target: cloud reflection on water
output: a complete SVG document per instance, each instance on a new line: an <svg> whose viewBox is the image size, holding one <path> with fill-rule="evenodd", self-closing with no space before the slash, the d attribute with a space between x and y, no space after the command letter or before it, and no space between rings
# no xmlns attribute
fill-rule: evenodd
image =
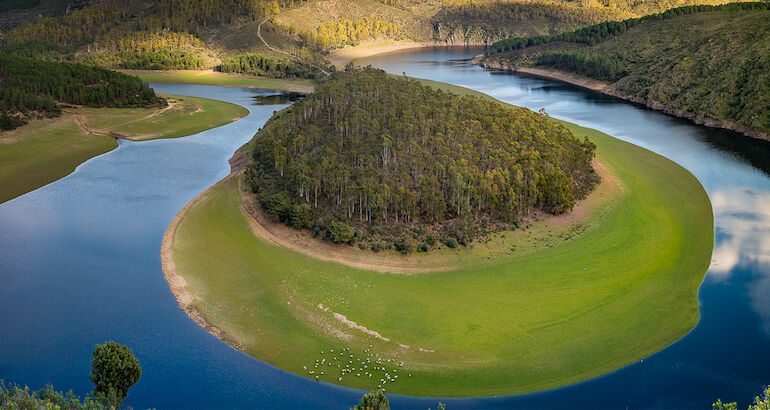
<svg viewBox="0 0 770 410"><path fill-rule="evenodd" d="M745 189L736 188L715 191L711 193L712 206L714 210L717 239L708 276L711 280L727 280L739 267L759 277L752 282L748 293L753 309L761 317L764 332L770 337L770 263L770 192L761 192Z"/></svg>

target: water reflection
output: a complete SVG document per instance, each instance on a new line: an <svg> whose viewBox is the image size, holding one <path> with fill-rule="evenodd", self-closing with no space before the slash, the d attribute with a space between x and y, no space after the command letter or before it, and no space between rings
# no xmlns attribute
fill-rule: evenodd
<svg viewBox="0 0 770 410"><path fill-rule="evenodd" d="M304 98L306 94L297 92L287 91L274 91L270 90L268 94L253 96L254 105L277 105L290 103L298 101Z"/></svg>
<svg viewBox="0 0 770 410"><path fill-rule="evenodd" d="M125 403L137 407L182 408L347 408L356 402L363 392L312 381L275 368L227 347L181 313L162 276L158 251L164 229L187 201L228 173L227 159L237 147L249 140L274 110L283 108L293 98L282 93L205 86L157 85L159 92L215 98L240 104L275 101L280 105L250 105L251 115L238 122L188 138L123 144L116 150L88 161L64 179L0 205L0 378L39 387L50 381L59 388L85 394L92 386L87 377L92 345L111 339L130 344L141 361L145 373ZM770 179L767 174L768 145L690 124L599 95L549 81L486 72L461 60L479 52L477 48L458 51L446 50L413 50L368 61L389 71L448 82L482 91L508 102L537 110L543 107L552 115L598 129L670 157L696 175L708 192L715 210L716 240L712 266L700 290L701 321L689 335L659 353L610 374L571 386L527 395L469 399L440 399L454 410L468 408L708 408L717 396L739 402L742 409L770 378ZM392 396L393 408L433 408L439 399Z"/></svg>
<svg viewBox="0 0 770 410"><path fill-rule="evenodd" d="M715 222L718 240L713 254L709 277L715 280L727 280L734 272L751 271L757 278L752 282L748 292L752 306L761 319L764 332L770 337L770 263L770 193L736 187L716 191L711 194L712 205L717 216Z"/></svg>
<svg viewBox="0 0 770 410"><path fill-rule="evenodd" d="M729 131L696 126L686 120L671 117L598 93L532 76L518 75L463 65L459 60L474 54L476 50L456 51L449 49L433 48L382 57L377 56L360 61L392 72L447 82L481 91L506 102L536 110L543 108L552 116L599 130L666 156L692 172L704 186L713 204L716 234L712 265L699 291L701 319L696 328L678 342L640 362L604 376L574 385L539 393L491 400L449 401L453 407L600 408L707 408L718 397L739 401L739 407L745 407L764 384L770 384L770 227L770 143L755 140ZM399 405L408 407L409 400L397 400Z"/></svg>

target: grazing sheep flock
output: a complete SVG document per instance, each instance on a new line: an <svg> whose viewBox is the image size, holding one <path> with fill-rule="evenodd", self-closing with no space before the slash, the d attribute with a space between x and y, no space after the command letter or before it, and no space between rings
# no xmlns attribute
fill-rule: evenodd
<svg viewBox="0 0 770 410"><path fill-rule="evenodd" d="M315 364L302 366L309 376L314 376L316 381L320 381L325 374L332 375L335 369L339 370L338 382L342 381L344 377L349 376L371 378L375 376L380 377L376 387L384 392L386 383L395 383L399 377L398 368L404 367L404 362L389 358L382 358L379 353L372 353L372 344L364 352L366 357L359 359L354 355L348 346L338 350L320 351L321 357L315 360ZM406 376L411 378L411 373Z"/></svg>

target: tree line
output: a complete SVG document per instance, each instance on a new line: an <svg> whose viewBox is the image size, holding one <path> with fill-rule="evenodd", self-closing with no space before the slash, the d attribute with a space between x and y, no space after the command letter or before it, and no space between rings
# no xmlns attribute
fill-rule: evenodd
<svg viewBox="0 0 770 410"><path fill-rule="evenodd" d="M137 77L102 68L80 64L35 60L12 55L0 54L0 83L4 84L0 92L0 109L3 129L11 129L22 124L25 119L34 118L39 115L56 116L62 113L58 103L62 103L100 107L120 107L164 105L165 101Z"/></svg>
<svg viewBox="0 0 770 410"><path fill-rule="evenodd" d="M40 3L40 0L0 0L0 13L16 9L27 9L32 8L36 6Z"/></svg>
<svg viewBox="0 0 770 410"><path fill-rule="evenodd" d="M581 49L574 51L545 51L537 55L535 59L535 64L572 72L580 73L596 79L613 82L618 80L626 75L627 71L624 64L620 63L617 59L612 59L600 54L594 54Z"/></svg>
<svg viewBox="0 0 770 410"><path fill-rule="evenodd" d="M325 49L341 47L347 45L356 45L365 40L374 39L381 37L386 37L400 39L405 37L401 29L397 24L378 19L365 18L356 20L346 19L341 19L337 21L323 23L319 27L300 33L300 37L305 45L321 50Z"/></svg>
<svg viewBox="0 0 770 410"><path fill-rule="evenodd" d="M283 7L291 7L305 0L161 0L136 16L125 7L114 3L99 4L58 17L44 18L6 32L3 40L5 44L39 43L52 45L60 48L60 56L66 52L70 54L71 59L85 63L111 67L141 69L194 69L213 66L213 56L197 34L200 30L225 24L229 24L242 17L256 19L275 14Z"/></svg>
<svg viewBox="0 0 770 410"><path fill-rule="evenodd" d="M318 75L318 71L307 66L303 66L290 61L282 60L260 53L245 53L224 60L216 68L219 72L238 73L276 78L314 78Z"/></svg>
<svg viewBox="0 0 770 410"><path fill-rule="evenodd" d="M394 227L415 227L419 235L458 227L457 221L464 221L462 231L452 235L461 241L474 234L472 226L490 224L512 224L535 209L557 214L571 209L577 199L585 197L599 179L590 164L596 147L588 140L580 141L564 126L546 116L522 108L509 109L493 102L470 96L460 96L431 88L404 77L395 77L371 68L358 70L349 67L318 87L316 92L273 117L257 135L252 147L254 166L248 173L261 204L268 214L299 228L311 227L338 242L347 242L355 236L360 239ZM351 226L333 225L337 221Z"/></svg>
<svg viewBox="0 0 770 410"><path fill-rule="evenodd" d="M489 53L493 54L516 50L532 46L544 44L554 41L560 41L593 45L606 39L623 33L634 26L648 21L668 19L682 15L706 12L723 11L733 12L740 11L770 10L770 2L748 2L744 3L731 3L720 5L696 5L674 8L661 13L653 14L637 18L632 18L621 21L608 21L582 28L569 32L556 35L548 35L510 38L496 42L491 47Z"/></svg>
<svg viewBox="0 0 770 410"><path fill-rule="evenodd" d="M6 385L4 381L0 378L0 408L7 409L55 409L78 410L111 410L118 409L128 395L128 390L140 380L142 372L139 362L129 347L113 342L109 342L95 346L91 363L92 367L88 378L95 384L93 391L81 400L71 390L65 394L55 390L51 384L47 384L43 389L31 392L27 386L23 388L17 385Z"/></svg>

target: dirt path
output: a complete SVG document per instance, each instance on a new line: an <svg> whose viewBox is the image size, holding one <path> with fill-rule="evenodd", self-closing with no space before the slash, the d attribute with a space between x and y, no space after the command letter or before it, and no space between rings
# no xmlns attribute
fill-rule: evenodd
<svg viewBox="0 0 770 410"><path fill-rule="evenodd" d="M342 244L334 244L314 238L306 231L300 231L269 219L256 202L256 198L242 184L240 173L247 165L240 158L243 154L238 152L231 160L231 164L239 164L239 170L233 169L234 173L239 172L239 187L242 211L247 218L252 232L257 236L271 243L297 251L320 260L339 263L353 268L388 273L413 274L448 271L458 269L456 265L426 266L424 261L412 256L393 255L389 253L375 254L366 250L361 250ZM587 198L581 201L570 211L560 215L542 215L549 220L550 225L557 229L567 229L574 224L590 218L595 208L613 191L623 191L622 184L606 165L594 159L592 164L601 178L601 182Z"/></svg>
<svg viewBox="0 0 770 410"><path fill-rule="evenodd" d="M66 113L71 115L78 126L87 133L97 135L101 135L110 137L118 139L132 139L131 137L111 131L105 130L96 129L89 126L86 119L82 114L72 111L63 111Z"/></svg>
<svg viewBox="0 0 770 410"><path fill-rule="evenodd" d="M71 115L78 126L84 131L90 134L107 136L118 139L123 139L135 141L140 141L146 139L141 136L131 136L106 129L99 129L91 127L88 123L86 117L82 114L75 111L62 111L65 113ZM140 121L149 119L162 114L170 109L179 107L179 103L175 101L169 101L166 107L139 118L122 123L115 126L120 126ZM191 114L204 111L198 106L197 110Z"/></svg>
<svg viewBox="0 0 770 410"><path fill-rule="evenodd" d="M241 208L249 223L252 232L257 236L271 243L300 252L320 260L339 263L353 268L388 273L413 274L431 272L448 271L458 268L454 266L419 266L419 261L410 261L405 257L384 254L382 259L373 260L372 255L367 251L360 251L361 255L357 255L358 250L347 245L330 243L313 238L308 232L295 230L280 223L271 221L256 203L255 196L251 194L239 183L239 188L242 203Z"/></svg>

